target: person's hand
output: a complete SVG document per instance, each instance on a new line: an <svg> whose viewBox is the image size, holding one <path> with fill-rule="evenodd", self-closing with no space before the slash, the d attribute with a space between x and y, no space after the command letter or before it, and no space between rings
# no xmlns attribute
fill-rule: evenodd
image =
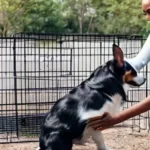
<svg viewBox="0 0 150 150"><path fill-rule="evenodd" d="M105 129L109 128L118 123L118 120L116 116L114 114L114 116L106 112L101 116L93 117L88 120L88 127L91 127L95 130L101 130L101 131Z"/></svg>

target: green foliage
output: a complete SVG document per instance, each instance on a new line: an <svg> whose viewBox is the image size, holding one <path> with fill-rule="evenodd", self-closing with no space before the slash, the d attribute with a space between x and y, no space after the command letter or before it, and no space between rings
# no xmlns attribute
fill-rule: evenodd
<svg viewBox="0 0 150 150"><path fill-rule="evenodd" d="M97 25L96 27L99 32L109 33L128 34L140 34L142 30L146 23L144 20L143 14L142 13L140 1L136 1L134 0L132 1L128 0L124 1L118 0L109 0L105 1L96 1L98 8L98 12L97 12L99 17L95 19L97 23L98 21L100 25L99 26Z"/></svg>
<svg viewBox="0 0 150 150"><path fill-rule="evenodd" d="M34 1L30 1L30 7L26 13L23 18L24 22L24 31L33 32L45 32L43 33L50 32L61 32L63 31L63 27L64 21L62 17L61 6L60 2L55 2L52 0L44 1L46 0L38 0Z"/></svg>
<svg viewBox="0 0 150 150"><path fill-rule="evenodd" d="M150 30L150 24L146 22L143 14L141 8L141 1L133 0L128 0L124 1L120 0L0 0L0 35L6 36L13 33L18 32L44 32L42 33L51 32L57 32L78 33L76 32L85 33L90 33L117 34L144 34L146 37Z"/></svg>
<svg viewBox="0 0 150 150"><path fill-rule="evenodd" d="M22 0L1 0L0 3L0 35L6 36L9 32L19 30L19 28L21 27L17 26L20 22L19 23L19 18L20 16L23 12L24 11L22 5L23 5L25 1L24 0L20 1Z"/></svg>

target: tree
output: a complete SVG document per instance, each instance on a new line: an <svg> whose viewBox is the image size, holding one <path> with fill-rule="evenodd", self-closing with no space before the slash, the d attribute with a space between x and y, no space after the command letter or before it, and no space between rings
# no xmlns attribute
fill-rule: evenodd
<svg viewBox="0 0 150 150"><path fill-rule="evenodd" d="M21 20L22 14L26 11L25 7L29 0L1 0L0 3L0 12L1 16L0 23L0 35L3 36L7 36L9 34L13 33L17 31L21 31Z"/></svg>
<svg viewBox="0 0 150 150"><path fill-rule="evenodd" d="M64 13L66 18L67 14L69 16L74 16L72 17L76 20L74 21L78 21L78 25L79 29L78 32L82 33L85 32L89 32L90 30L93 19L96 15L96 11L93 6L92 0L68 0L66 1L65 1L63 5L64 5Z"/></svg>
<svg viewBox="0 0 150 150"><path fill-rule="evenodd" d="M142 14L141 5L141 1L133 0L132 1L128 0L124 1L120 0L47 0L49 1L43 0L0 0L0 36L6 36L18 32L51 32L88 33L116 34L139 34L146 35L149 33L150 25L146 22L144 17Z"/></svg>
<svg viewBox="0 0 150 150"><path fill-rule="evenodd" d="M62 32L63 30L63 26L64 24L61 11L61 3L58 1L49 0L47 1L43 0L39 0L33 1L30 0L30 10L28 7L28 11L24 14L23 18L24 26L24 31L33 32Z"/></svg>
<svg viewBox="0 0 150 150"><path fill-rule="evenodd" d="M97 7L97 16L98 16L95 20L95 31L102 33L111 34L109 33L115 34L113 33L122 34L140 34L145 27L146 22L142 14L141 6L140 1L134 0L130 1L130 0L123 1L119 0L106 0L108 1L103 0L99 1L100 0L94 0L94 2Z"/></svg>
<svg viewBox="0 0 150 150"><path fill-rule="evenodd" d="M60 1L56 1L50 0L47 1L43 0L1 0L0 3L0 34L1 36L5 36L18 32L24 32L22 31L31 32L62 32L64 24L63 19L61 13L61 5Z"/></svg>

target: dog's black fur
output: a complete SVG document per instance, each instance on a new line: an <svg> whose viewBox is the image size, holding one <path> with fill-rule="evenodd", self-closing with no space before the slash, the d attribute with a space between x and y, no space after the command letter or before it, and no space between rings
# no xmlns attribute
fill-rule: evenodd
<svg viewBox="0 0 150 150"><path fill-rule="evenodd" d="M123 77L127 71L131 71L131 75L136 76L137 72L133 68L128 62L124 61L122 66L120 66L118 60L114 58L103 65L99 67L91 74L89 78L84 81L79 85L71 90L68 94L58 100L54 105L50 111L45 118L41 129L40 140L40 150L72 150L73 140L75 139L82 138L82 135L87 124L87 120L81 120L79 113L79 109L82 108L86 111L93 110L100 110L107 101L112 102L111 96L115 95L117 92L122 98L122 104L126 99L126 94L122 85L124 84ZM131 84L138 86L134 81L127 81ZM118 47L115 44L114 47Z"/></svg>

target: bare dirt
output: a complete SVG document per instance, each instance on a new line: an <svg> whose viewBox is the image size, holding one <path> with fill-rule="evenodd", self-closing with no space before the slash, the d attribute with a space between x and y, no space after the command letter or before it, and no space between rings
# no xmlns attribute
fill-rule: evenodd
<svg viewBox="0 0 150 150"><path fill-rule="evenodd" d="M132 132L132 130L128 128L112 128L114 129L110 129L103 131L103 133L105 140L106 145L108 146L110 150L150 150L150 133L145 132ZM26 143L20 144L16 143L18 144L1 144L0 146L0 150L34 150L38 147L38 143ZM75 145L73 146L73 150L96 150L96 146L94 142L91 140L89 140L89 143L85 143L85 145Z"/></svg>

